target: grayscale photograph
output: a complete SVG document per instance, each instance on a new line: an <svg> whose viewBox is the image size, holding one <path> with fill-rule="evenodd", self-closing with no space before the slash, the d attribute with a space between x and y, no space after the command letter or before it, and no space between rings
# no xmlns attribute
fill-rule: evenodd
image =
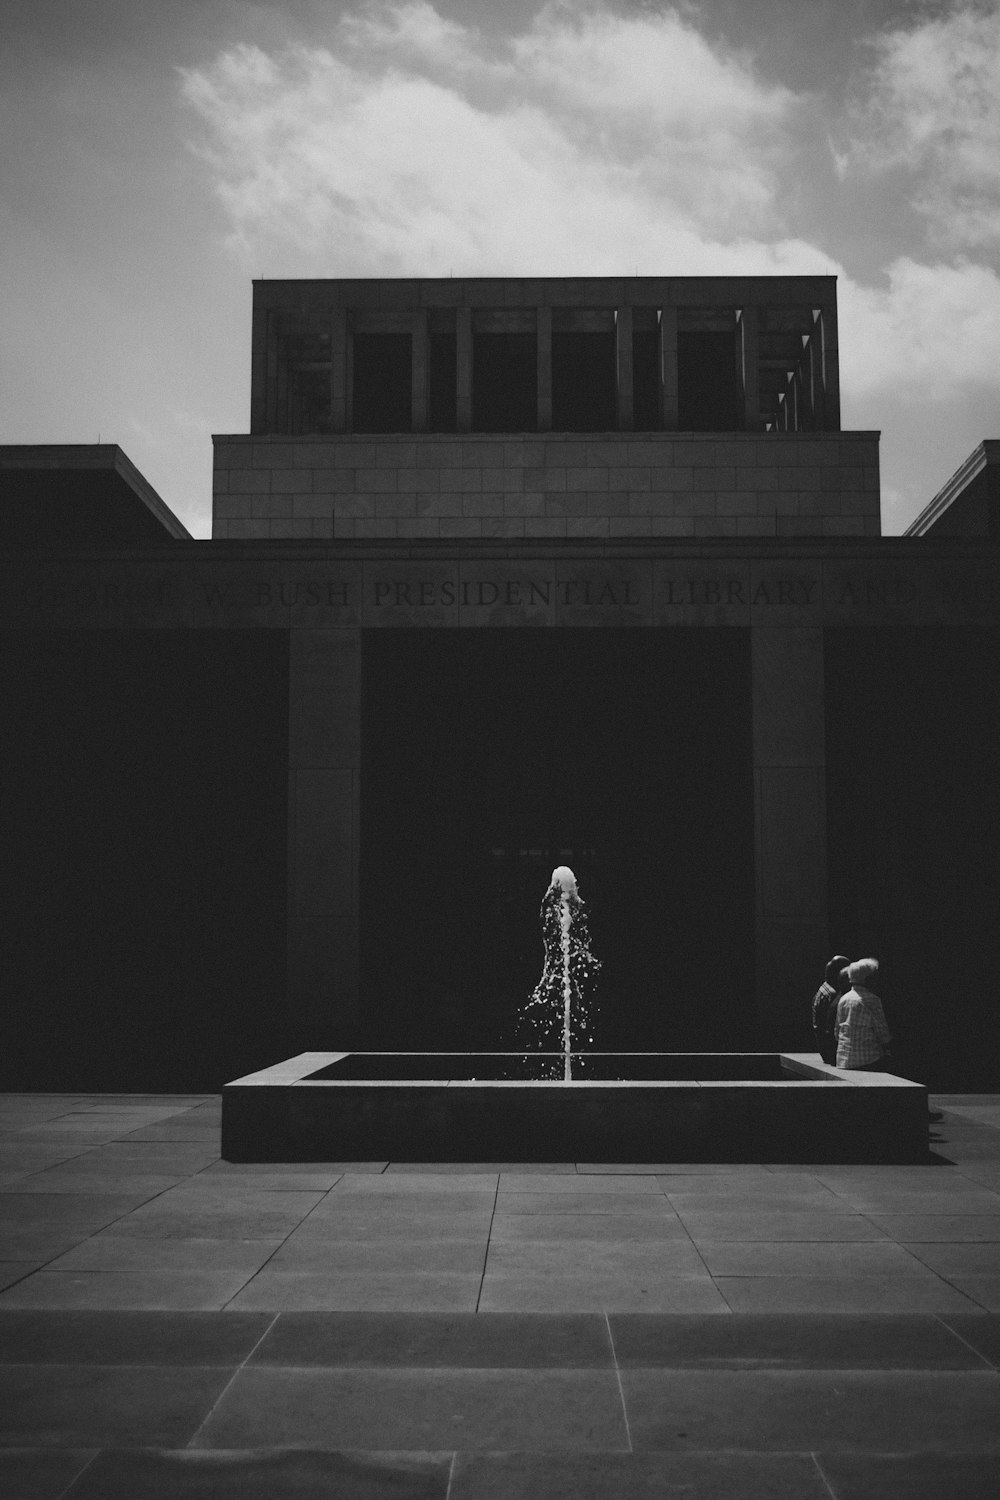
<svg viewBox="0 0 1000 1500"><path fill-rule="evenodd" d="M3 0L0 4L0 849L0 989L0 1495L19 1500L995 1500L1000 1442L1000 0Z"/></svg>

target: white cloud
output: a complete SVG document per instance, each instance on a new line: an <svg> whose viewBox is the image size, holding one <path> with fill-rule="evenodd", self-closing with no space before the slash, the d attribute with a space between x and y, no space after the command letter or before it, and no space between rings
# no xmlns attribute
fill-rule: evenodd
<svg viewBox="0 0 1000 1500"><path fill-rule="evenodd" d="M927 403L953 428L957 402L980 414L1000 392L1000 280L992 269L966 261L929 263L898 251L878 285L862 285L817 244L790 234L781 214L806 166L796 152L807 101L761 82L749 61L714 49L675 11L622 16L598 9L548 7L520 34L501 44L443 19L425 2L362 12L339 23L328 44L271 55L255 47L237 46L183 77L184 96L202 124L202 144L231 227L231 243L247 271L271 276L484 275L704 275L839 274L841 381L846 423L864 427L906 422L908 462L925 442L929 465L940 465ZM948 137L969 181L974 178L976 123L984 109L980 65L987 29L972 18L964 30L941 22L943 38L967 37L970 125ZM936 135L919 136L916 113L900 107L892 151L912 151L914 162L944 161ZM896 67L895 77L930 78L926 29L915 53L898 36L886 38L880 55ZM942 65L942 78L957 78L954 45ZM925 90L941 103L944 83ZM929 497L909 499L911 512Z"/></svg>
<svg viewBox="0 0 1000 1500"><path fill-rule="evenodd" d="M719 55L672 12L633 18L549 7L505 47L441 18L423 2L350 17L336 29L333 47L299 47L277 57L243 45L182 76L184 93L207 129L203 149L212 163L237 242L251 259L291 254L299 272L440 274L444 271L601 271L693 269L691 252L719 263L719 246L735 234L745 241L762 229L779 238L779 170L788 157L795 98L786 91L761 84L747 62Z"/></svg>
<svg viewBox="0 0 1000 1500"><path fill-rule="evenodd" d="M925 265L904 257L895 261L889 269L887 284L881 288L865 287L845 278L839 288L841 384L854 398L883 390L914 395L931 402L951 400L957 391L978 385L1000 390L1000 278L992 269L975 264Z"/></svg>
<svg viewBox="0 0 1000 1500"><path fill-rule="evenodd" d="M967 5L949 14L888 33L873 42L876 60L855 110L851 137L838 162L841 172L877 173L897 168L910 176L909 190L913 204L927 219L934 243L945 248L1000 247L1000 8L991 3L988 7Z"/></svg>

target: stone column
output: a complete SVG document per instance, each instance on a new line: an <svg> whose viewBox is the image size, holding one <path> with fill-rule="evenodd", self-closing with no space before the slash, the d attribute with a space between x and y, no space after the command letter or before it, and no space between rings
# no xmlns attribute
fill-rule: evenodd
<svg viewBox="0 0 1000 1500"><path fill-rule="evenodd" d="M744 429L752 431L760 430L759 377L759 307L745 305L741 311L741 324L742 384L744 407Z"/></svg>
<svg viewBox="0 0 1000 1500"><path fill-rule="evenodd" d="M840 431L839 374L839 349L836 304L822 308L819 323L821 346L822 400L822 426L825 431Z"/></svg>
<svg viewBox="0 0 1000 1500"><path fill-rule="evenodd" d="M617 425L620 430L630 431L634 429L633 340L633 314L631 306L622 306L617 309L616 325L617 409Z"/></svg>
<svg viewBox="0 0 1000 1500"><path fill-rule="evenodd" d="M552 431L552 308L540 306L536 310L537 356L537 430L542 431Z"/></svg>
<svg viewBox="0 0 1000 1500"><path fill-rule="evenodd" d="M265 386L262 433L272 433L278 431L278 397L277 392L279 352L278 315L277 310L269 309L267 315L264 364L265 372Z"/></svg>
<svg viewBox="0 0 1000 1500"><path fill-rule="evenodd" d="M665 307L661 309L660 330L661 396L662 425L664 430L678 430L678 346L677 335L678 323L676 307Z"/></svg>
<svg viewBox="0 0 1000 1500"><path fill-rule="evenodd" d="M360 631L356 629L290 630L289 699L288 959L287 998L292 1046L300 1050L335 1046L356 1025L358 1005L358 902L361 674Z"/></svg>
<svg viewBox="0 0 1000 1500"><path fill-rule="evenodd" d="M754 1041L763 1048L812 1048L808 1003L829 956L826 913L826 827L823 632L819 627L751 628L755 841L756 1019Z"/></svg>
<svg viewBox="0 0 1000 1500"><path fill-rule="evenodd" d="M473 376L471 307L457 307L456 312L456 371L457 393L456 424L458 432L470 432L472 424L472 380Z"/></svg>

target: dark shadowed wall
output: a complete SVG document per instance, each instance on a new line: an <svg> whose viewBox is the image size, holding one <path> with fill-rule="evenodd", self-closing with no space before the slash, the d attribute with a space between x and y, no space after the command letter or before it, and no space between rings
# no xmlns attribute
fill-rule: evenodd
<svg viewBox="0 0 1000 1500"><path fill-rule="evenodd" d="M287 637L283 632L86 631L10 633L3 652L4 752L5 1012L3 1088L207 1090L276 1058L283 1046L287 750Z"/></svg>
<svg viewBox="0 0 1000 1500"><path fill-rule="evenodd" d="M538 908L555 863L571 863L589 906L594 949L603 962L594 1045L600 1048L730 1049L753 1041L753 903L749 639L744 631L522 630L374 631L365 634L362 824L362 983L370 1046L494 1046L511 1038L516 1011L540 977L542 954Z"/></svg>
<svg viewBox="0 0 1000 1500"><path fill-rule="evenodd" d="M896 1042L897 1071L941 1089L997 1089L1000 1069L1000 631L974 628L827 630L825 640L831 948L858 957L873 953L882 963L879 986Z"/></svg>

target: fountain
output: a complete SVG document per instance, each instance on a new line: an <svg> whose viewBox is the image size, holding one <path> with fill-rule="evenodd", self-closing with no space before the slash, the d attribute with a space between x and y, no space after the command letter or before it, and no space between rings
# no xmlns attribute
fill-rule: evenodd
<svg viewBox="0 0 1000 1500"><path fill-rule="evenodd" d="M711 1162L922 1162L927 1156L927 1092L923 1086L889 1074L838 1071L811 1053L603 1053L574 1047L574 1034L589 1034L589 990L601 966L590 950L585 911L571 870L559 866L541 907L546 966L521 1016L521 1029L531 1044L517 1051L487 1053L307 1052L224 1086L222 1155L232 1162L328 1162L359 1160L686 1163Z"/></svg>

